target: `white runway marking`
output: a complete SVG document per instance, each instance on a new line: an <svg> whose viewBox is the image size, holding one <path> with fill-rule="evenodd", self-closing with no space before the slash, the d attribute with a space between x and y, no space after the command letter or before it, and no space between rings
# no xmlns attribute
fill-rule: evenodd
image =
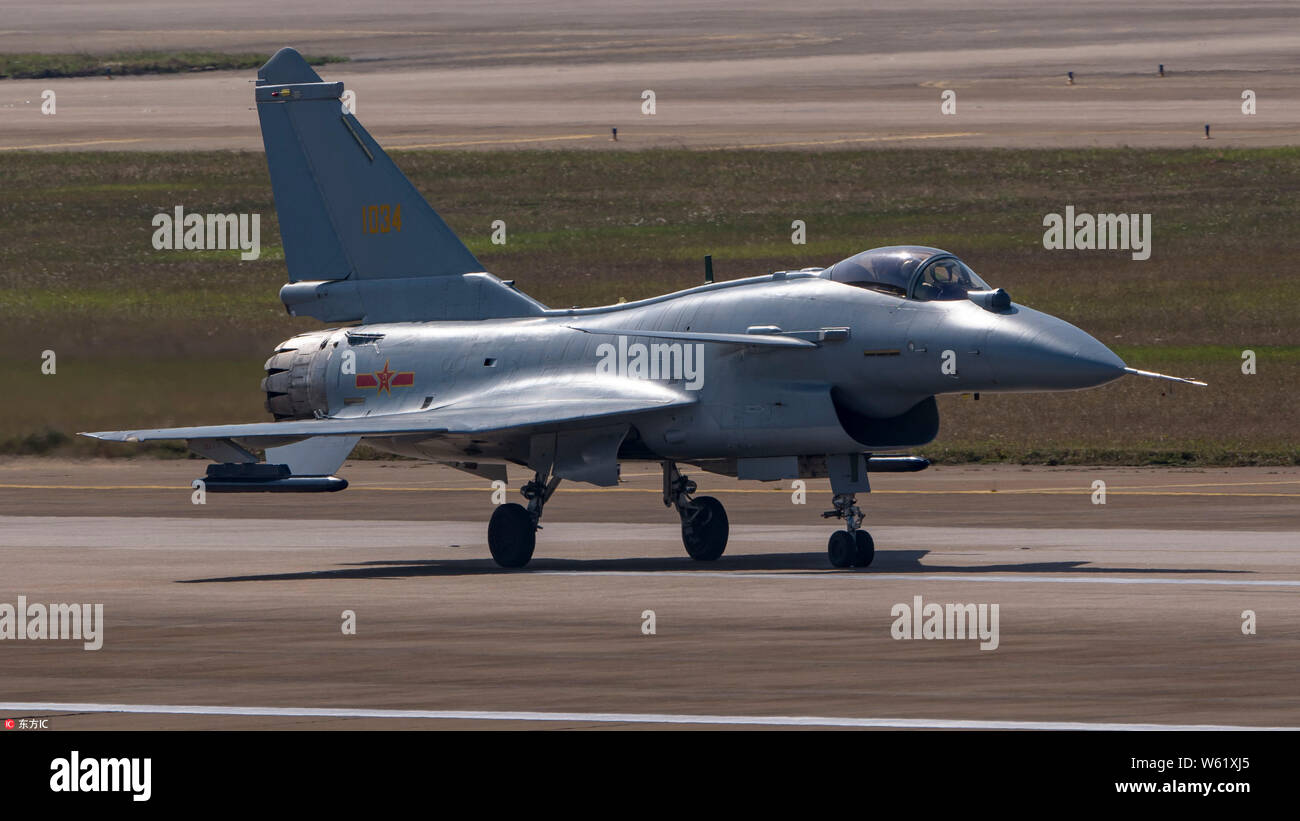
<svg viewBox="0 0 1300 821"><path fill-rule="evenodd" d="M592 571L540 570L526 571L533 575L602 576L625 576L726 578L790 580L829 579L857 579L867 581L944 581L967 582L1034 583L1137 584L1300 587L1300 580L1217 579L1133 578L1107 576L1074 576L1012 575L982 573L974 566L970 574L941 574L919 571L912 573L874 573L870 571L843 571L732 572L714 571Z"/></svg>
<svg viewBox="0 0 1300 821"><path fill-rule="evenodd" d="M1098 723L1090 722L880 718L804 716L764 716L622 713L364 709L111 704L95 703L2 702L0 713L44 712L166 714L235 716L511 721L598 723L681 724L928 729L1013 730L1188 731L1234 731L1297 730L1293 727L1227 725Z"/></svg>
<svg viewBox="0 0 1300 821"><path fill-rule="evenodd" d="M288 530L270 519L86 516L0 516L0 548L148 548L222 550L290 550L329 547L351 550L370 547L428 549L447 544L483 545L482 557L486 557L486 512L483 521L338 520L296 519ZM879 550L942 549L1060 548L1087 551L1133 550L1148 554L1164 551L1182 555L1217 551L1293 553L1298 537L1294 531L1258 531L1065 528L988 528L929 526L882 526L870 528ZM545 541L609 545L608 558L627 556L627 544L663 541L680 545L679 523L550 522L544 531ZM731 531L734 544L752 543L806 551L822 551L831 528L813 523L806 525L733 525ZM180 502L190 508L188 494Z"/></svg>
<svg viewBox="0 0 1300 821"><path fill-rule="evenodd" d="M1256 571L1225 568L1215 554L1229 547L1234 554L1270 555L1291 567L1297 533L1282 531L1210 531L1125 529L963 528L959 527L887 526L873 529L880 552L877 571L837 571L808 567L726 570L727 556L712 570L687 569L688 561L658 569L547 568L548 556L539 556L528 575L682 578L792 581L855 580L863 584L901 581L1036 584L1147 585L1300 589L1300 579L1259 578ZM357 554L378 551L400 560L406 554L434 561L488 560L483 523L462 521L296 520L291 531L274 526L273 520L158 517L70 517L0 516L0 550L98 549L260 553L329 550ZM548 524L545 537L557 545L590 546L590 560L645 557L645 546L658 542L680 544L679 525L564 522ZM815 553L824 533L811 527L780 525L734 525L731 538L762 553L775 550ZM1005 565L1030 558L1007 549L1050 548L1054 561L1070 555L1087 565L1051 574L1028 566L1025 573L1006 572ZM925 559L905 572L897 565L890 567L891 552L926 552L935 569L927 569ZM986 552L981 561L964 560L960 570L943 554L949 550ZM1131 553L1170 562L1160 569L1132 568ZM1002 566L996 572L985 572L984 565Z"/></svg>

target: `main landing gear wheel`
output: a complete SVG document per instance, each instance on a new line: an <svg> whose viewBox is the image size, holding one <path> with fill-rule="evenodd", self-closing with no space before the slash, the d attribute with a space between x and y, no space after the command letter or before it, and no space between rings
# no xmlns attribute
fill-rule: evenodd
<svg viewBox="0 0 1300 821"><path fill-rule="evenodd" d="M533 556L536 543L536 532L541 529L540 521L544 506L560 482L560 477L552 475L547 479L550 472L549 467L545 473L539 472L521 488L521 493L528 501L527 507L512 503L502 504L494 511L489 523L488 538L490 552L497 564L505 568L518 568L527 565Z"/></svg>
<svg viewBox="0 0 1300 821"><path fill-rule="evenodd" d="M729 534L729 521L724 507L715 497L701 496L686 504L687 509L682 518L682 539L690 558L700 561L714 561L724 553Z"/></svg>
<svg viewBox="0 0 1300 821"><path fill-rule="evenodd" d="M498 565L507 568L516 568L526 566L531 559L536 545L536 526L532 516L526 508L516 503L508 503L498 506L491 516L488 529L488 539L491 555Z"/></svg>
<svg viewBox="0 0 1300 821"><path fill-rule="evenodd" d="M729 536L729 521L723 505L715 498L707 496L691 499L697 485L678 471L675 462L663 461L663 500L665 505L675 508L681 520L683 544L691 558L700 561L714 561L724 553Z"/></svg>

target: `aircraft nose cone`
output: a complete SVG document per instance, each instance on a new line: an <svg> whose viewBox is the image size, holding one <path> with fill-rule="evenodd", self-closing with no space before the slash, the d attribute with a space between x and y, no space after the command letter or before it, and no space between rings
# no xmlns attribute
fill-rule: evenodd
<svg viewBox="0 0 1300 821"><path fill-rule="evenodd" d="M1019 307L1016 313L1006 316L990 330L987 345L990 363L998 387L1007 390L1067 390L1088 388L1104 384L1124 375L1124 362L1103 344L1077 327L1049 315Z"/></svg>

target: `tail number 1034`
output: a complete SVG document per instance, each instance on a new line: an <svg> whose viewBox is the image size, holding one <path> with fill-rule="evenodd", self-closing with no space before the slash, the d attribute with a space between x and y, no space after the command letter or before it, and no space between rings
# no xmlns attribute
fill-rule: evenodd
<svg viewBox="0 0 1300 821"><path fill-rule="evenodd" d="M391 205L390 204L362 206L362 215L363 233L372 234L384 234L401 230L402 225L400 204Z"/></svg>

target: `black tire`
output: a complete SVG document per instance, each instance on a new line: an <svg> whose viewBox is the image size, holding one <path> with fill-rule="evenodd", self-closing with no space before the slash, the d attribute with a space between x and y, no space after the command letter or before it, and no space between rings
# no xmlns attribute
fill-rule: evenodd
<svg viewBox="0 0 1300 821"><path fill-rule="evenodd" d="M516 503L507 503L497 507L491 517L488 528L488 539L491 555L498 565L505 568L519 568L528 564L534 552L536 540L536 528L527 509Z"/></svg>
<svg viewBox="0 0 1300 821"><path fill-rule="evenodd" d="M729 523L724 506L715 497L701 496L690 502L682 523L682 540L690 557L698 561L714 561L724 553L729 535Z"/></svg>
<svg viewBox="0 0 1300 821"><path fill-rule="evenodd" d="M855 545L855 554L853 564L856 567L868 567L872 562L875 554L874 541L869 533L864 530L856 530L854 533Z"/></svg>
<svg viewBox="0 0 1300 821"><path fill-rule="evenodd" d="M841 568L852 567L856 556L856 546L854 538L847 530L836 530L830 537L828 544L828 554L830 562L834 567Z"/></svg>

